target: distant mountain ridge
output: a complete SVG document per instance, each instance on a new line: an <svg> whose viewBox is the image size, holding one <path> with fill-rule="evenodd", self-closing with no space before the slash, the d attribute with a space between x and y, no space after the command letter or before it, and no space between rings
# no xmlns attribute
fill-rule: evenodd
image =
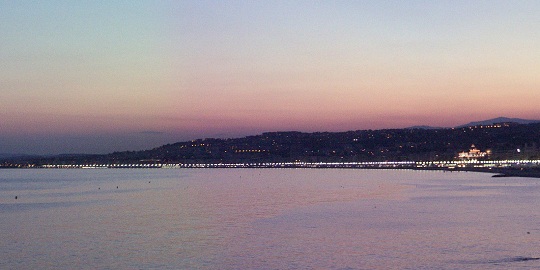
<svg viewBox="0 0 540 270"><path fill-rule="evenodd" d="M540 123L540 120L531 120L518 118L498 117L492 119L472 122L453 127L455 128L459 128L475 126L490 125L492 125L498 123L508 123L527 124ZM446 127L436 127L425 125L416 125L418 126L413 126L405 128L406 129L422 129L426 130L439 129L443 129Z"/></svg>
<svg viewBox="0 0 540 270"><path fill-rule="evenodd" d="M516 118L501 117L497 117L492 119L480 121L472 122L462 125L455 127L457 128L486 125L492 125L498 123L508 123L527 124L540 123L540 120L531 120Z"/></svg>
<svg viewBox="0 0 540 270"><path fill-rule="evenodd" d="M422 129L426 130L439 129L443 129L443 127L435 127L424 125L419 125L417 126L413 126L405 128L406 129Z"/></svg>

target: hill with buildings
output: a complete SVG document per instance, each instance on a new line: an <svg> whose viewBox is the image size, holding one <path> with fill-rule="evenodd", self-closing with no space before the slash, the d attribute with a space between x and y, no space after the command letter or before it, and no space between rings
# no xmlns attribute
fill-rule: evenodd
<svg viewBox="0 0 540 270"><path fill-rule="evenodd" d="M21 158L16 161L5 160L5 165L10 162L38 164L87 164L91 163L104 164L135 163L217 163L254 162L292 162L296 161L313 162L349 162L372 161L430 161L459 159L458 154L469 150L473 143L478 151L489 153L478 158L497 160L497 159L540 159L540 123L526 124L504 122L487 125L480 125L457 128L427 129L420 128L408 129L363 130L342 132L318 132L312 133L294 132L271 132L241 138L225 139L207 138L164 145L150 150L118 152L105 155L65 155L50 157Z"/></svg>

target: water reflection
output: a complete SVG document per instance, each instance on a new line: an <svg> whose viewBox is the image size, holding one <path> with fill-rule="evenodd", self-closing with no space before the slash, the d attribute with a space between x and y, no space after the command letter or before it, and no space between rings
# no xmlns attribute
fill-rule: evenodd
<svg viewBox="0 0 540 270"><path fill-rule="evenodd" d="M0 268L85 269L301 269L472 269L489 267L534 268L540 266L536 249L540 234L537 224L540 211L534 207L540 200L539 186L535 179L495 179L486 174L366 170L260 169L140 170L5 170L0 179L0 229L5 232L0 263Z"/></svg>

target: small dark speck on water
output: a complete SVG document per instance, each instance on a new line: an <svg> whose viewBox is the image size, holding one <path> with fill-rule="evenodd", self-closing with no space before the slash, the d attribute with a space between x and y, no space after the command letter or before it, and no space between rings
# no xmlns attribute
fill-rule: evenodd
<svg viewBox="0 0 540 270"><path fill-rule="evenodd" d="M18 199L18 196L15 196L15 199Z"/></svg>
<svg viewBox="0 0 540 270"><path fill-rule="evenodd" d="M118 189L120 187L117 186L116 188Z"/></svg>
<svg viewBox="0 0 540 270"><path fill-rule="evenodd" d="M527 234L530 234L530 232L527 232Z"/></svg>

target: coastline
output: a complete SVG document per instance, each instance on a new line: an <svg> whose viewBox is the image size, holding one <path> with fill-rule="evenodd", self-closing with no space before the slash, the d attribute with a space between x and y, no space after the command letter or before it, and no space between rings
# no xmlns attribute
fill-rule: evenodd
<svg viewBox="0 0 540 270"><path fill-rule="evenodd" d="M540 167L516 167L518 168L510 167L504 168L496 167L488 168L466 167L460 168L452 168L454 169L446 168L416 168L413 170L436 170L454 172L454 171L459 172L474 172L489 173L493 175L491 176L496 178L503 177L519 177L540 178Z"/></svg>
<svg viewBox="0 0 540 270"><path fill-rule="evenodd" d="M9 166L4 166L0 165L0 169L179 169L183 168L187 169L206 168L292 168L319 169L368 169L366 170L378 169L387 170L385 169L410 170L432 170L448 172L479 172L492 174L492 177L519 177L540 178L540 165L536 164L532 165L528 165L516 163L511 166L476 167L472 166L457 167L441 166L415 166L414 163L403 163L391 166L378 164L362 165L361 166L342 163L321 164L313 163L308 164L302 163L277 163L271 164L267 163L237 164L207 164L199 163L197 164L120 164L66 165L54 165L12 164Z"/></svg>

